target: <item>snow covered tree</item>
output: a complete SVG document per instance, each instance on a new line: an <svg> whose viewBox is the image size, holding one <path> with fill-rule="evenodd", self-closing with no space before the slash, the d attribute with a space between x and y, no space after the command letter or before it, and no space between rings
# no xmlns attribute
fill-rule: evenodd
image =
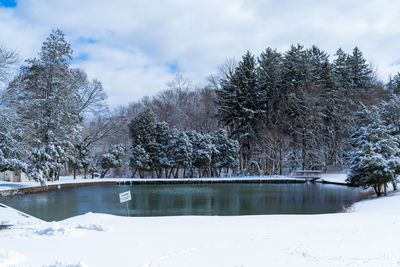
<svg viewBox="0 0 400 267"><path fill-rule="evenodd" d="M12 110L10 110L5 107L0 107L0 172L8 170L22 170L27 172L27 166L25 162L28 155L28 147L26 147L24 140L23 132L18 127L18 122L17 118Z"/></svg>
<svg viewBox="0 0 400 267"><path fill-rule="evenodd" d="M152 164L152 168L156 173L158 178L161 178L164 170L165 176L166 178L168 175L168 170L171 166L170 158L168 158L169 129L168 123L164 122L156 122L155 124L154 133L151 140L147 146L146 145L146 150L149 154L151 159Z"/></svg>
<svg viewBox="0 0 400 267"><path fill-rule="evenodd" d="M279 116L281 108L278 106L282 104L281 93L280 91L282 86L282 55L275 50L270 49L272 48L268 48L263 52L262 52L258 59L257 76L257 86L260 93L261 102L260 103L261 108L265 110L264 117L265 123L268 128L273 124L276 124L280 121Z"/></svg>
<svg viewBox="0 0 400 267"><path fill-rule="evenodd" d="M0 89L4 89L3 88L7 83L10 79L10 71L13 66L17 63L18 59L16 52L9 50L4 47L0 46Z"/></svg>
<svg viewBox="0 0 400 267"><path fill-rule="evenodd" d="M102 155L97 165L102 168L101 169L101 173L100 178L104 178L108 171L112 168L116 168L121 166L123 157L125 153L125 149L123 145L114 145L109 149L108 153Z"/></svg>
<svg viewBox="0 0 400 267"><path fill-rule="evenodd" d="M251 53L247 51L240 61L233 74L229 79L223 81L221 89L217 90L218 100L217 100L219 119L230 129L230 135L239 141L242 161L241 168L245 168L247 163L251 157L252 151L252 144L257 134L259 120L265 115L265 100L263 88L257 86L257 72L256 74L257 61Z"/></svg>
<svg viewBox="0 0 400 267"><path fill-rule="evenodd" d="M365 91L371 88L373 84L372 83L373 79L372 72L369 65L366 63L366 59L364 58L362 53L358 47L355 47L352 54L347 59L349 67L350 72L349 73L351 84L353 88L359 88L365 90Z"/></svg>
<svg viewBox="0 0 400 267"><path fill-rule="evenodd" d="M9 86L6 93L6 105L16 109L21 125L32 125L25 128L25 134L32 137L28 144L34 148L32 160L35 168L42 171L45 177L49 179L57 178L64 163L74 156L74 144L79 142L81 129L79 111L79 93L69 66L72 58L72 50L66 41L63 33L59 30L53 30L43 44L38 57L26 61L19 74Z"/></svg>
<svg viewBox="0 0 400 267"><path fill-rule="evenodd" d="M90 152L85 142L81 142L76 145L75 149L75 153L76 153L69 161L69 166L73 168L73 174L74 180L76 177L76 171L83 168L84 170L84 178L86 178L87 168L89 167L90 163Z"/></svg>
<svg viewBox="0 0 400 267"><path fill-rule="evenodd" d="M107 96L102 84L99 80L95 79L90 82L84 70L80 69L72 69L71 74L73 75L74 85L78 91L77 95L78 107L77 113L82 117L88 113L98 115L105 112L108 108L106 102Z"/></svg>
<svg viewBox="0 0 400 267"><path fill-rule="evenodd" d="M396 182L399 174L400 174L400 142L399 136L392 135L389 128L385 126L383 122L378 118L366 127L362 127L358 132L354 134L352 141L355 150L351 153L350 160L350 171L347 180L351 185L367 188L368 187L372 187L377 195L378 196L382 196L382 188L386 196L386 191L387 183Z"/></svg>
<svg viewBox="0 0 400 267"><path fill-rule="evenodd" d="M185 133L180 131L173 127L170 131L168 146L168 152L167 156L170 160L171 166L171 171L168 176L169 178L174 168L176 168L174 178L178 178L180 168L183 169L183 176L186 172L186 169L190 167L191 163L192 146L188 137Z"/></svg>
<svg viewBox="0 0 400 267"><path fill-rule="evenodd" d="M140 178L144 178L144 171L149 171L151 168L151 160L150 155L146 152L144 148L139 145L136 145L136 146L132 148L132 154L130 160L130 166L133 171L132 178L133 178L138 170Z"/></svg>
<svg viewBox="0 0 400 267"><path fill-rule="evenodd" d="M394 78L390 77L389 81L386 86L387 89L394 94L399 95L400 93L400 73L398 73L393 77Z"/></svg>
<svg viewBox="0 0 400 267"><path fill-rule="evenodd" d="M137 145L141 146L145 149L153 140L155 131L156 123L156 119L154 114L151 109L146 109L141 112L134 118L130 122L128 126L130 131L133 147Z"/></svg>
<svg viewBox="0 0 400 267"><path fill-rule="evenodd" d="M204 170L210 167L212 154L214 148L212 144L211 139L209 135L203 135L194 131L187 131L186 134L190 141L192 148L191 161L192 167L197 168L199 173L199 177L202 177ZM193 170L192 173L193 175Z"/></svg>
<svg viewBox="0 0 400 267"><path fill-rule="evenodd" d="M213 167L213 171L211 175L221 176L222 168L226 168L228 173L229 168L234 168L238 167L239 143L235 140L229 139L225 130L221 129L211 134L211 140L213 147L212 152L211 167Z"/></svg>

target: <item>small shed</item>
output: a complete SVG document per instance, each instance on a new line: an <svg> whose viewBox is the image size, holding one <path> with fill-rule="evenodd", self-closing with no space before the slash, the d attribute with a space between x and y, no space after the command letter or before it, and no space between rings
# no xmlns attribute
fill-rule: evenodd
<svg viewBox="0 0 400 267"><path fill-rule="evenodd" d="M20 170L13 170L11 171L9 170L1 172L0 173L0 179L10 182L24 182L29 181L27 174Z"/></svg>

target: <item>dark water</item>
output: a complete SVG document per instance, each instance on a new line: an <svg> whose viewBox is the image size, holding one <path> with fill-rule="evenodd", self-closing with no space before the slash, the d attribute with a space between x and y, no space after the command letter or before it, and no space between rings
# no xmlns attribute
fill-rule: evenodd
<svg viewBox="0 0 400 267"><path fill-rule="evenodd" d="M304 184L208 184L186 185L145 185L123 186L95 186L74 188L29 195L0 198L0 202L47 221L60 220L89 212L106 213L117 215L127 215L126 204L119 203L119 193L130 190L133 200L128 202L130 216L163 216L186 215L247 215L270 214L314 214L338 212L347 206L366 197L367 192L342 186L306 183Z"/></svg>

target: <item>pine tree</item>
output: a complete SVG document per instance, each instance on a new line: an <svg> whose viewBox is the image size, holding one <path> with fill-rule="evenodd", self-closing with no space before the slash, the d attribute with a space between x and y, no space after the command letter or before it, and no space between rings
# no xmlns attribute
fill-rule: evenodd
<svg viewBox="0 0 400 267"><path fill-rule="evenodd" d="M150 152L150 156L152 159L153 164L158 173L159 177L162 177L162 170L164 169L165 177L168 178L168 169L172 167L173 163L171 162L171 158L168 157L168 149L170 137L170 132L169 125L165 122L157 122L155 130L154 141L151 145Z"/></svg>
<svg viewBox="0 0 400 267"><path fill-rule="evenodd" d="M53 179L58 177L65 162L74 155L74 146L80 139L81 130L79 113L78 88L74 86L74 78L69 68L72 57L72 50L66 41L63 33L59 30L53 30L42 46L38 58L27 60L20 73L7 89L7 105L15 108L22 125L31 125L31 127L25 127L25 134L31 136L29 144L33 147L32 168L42 171L45 177Z"/></svg>
<svg viewBox="0 0 400 267"><path fill-rule="evenodd" d="M219 115L220 119L225 125L229 127L231 136L239 141L242 161L241 168L245 167L250 158L252 153L252 149L251 145L256 137L259 120L265 115L265 100L261 88L257 87L257 72L256 74L257 61L248 50L229 79L221 83L222 87L217 93L219 98L217 102Z"/></svg>
<svg viewBox="0 0 400 267"><path fill-rule="evenodd" d="M281 92L282 86L282 55L275 50L270 49L272 48L267 48L260 56L258 59L257 76L257 86L260 93L260 105L265 111L264 118L266 126L273 126L278 124L279 122L280 105L282 104L281 98L282 96Z"/></svg>
<svg viewBox="0 0 400 267"><path fill-rule="evenodd" d="M382 195L382 187L386 196L386 191L387 183L392 182L396 182L397 178L400 173L400 140L398 136L392 135L389 128L385 126L383 122L378 118L367 126L361 128L358 132L353 135L352 142L355 150L351 153L350 164L350 171L347 180L351 185L367 188L368 187L373 187L378 197Z"/></svg>
<svg viewBox="0 0 400 267"><path fill-rule="evenodd" d="M173 168L177 168L176 169L174 177L178 179L179 170L183 168L183 175L185 175L187 169L191 166L191 162L192 146L188 137L184 132L179 131L174 127L170 132L168 150L168 157L171 163L171 171L168 177L172 174Z"/></svg>
<svg viewBox="0 0 400 267"><path fill-rule="evenodd" d="M100 178L104 178L108 171L112 168L116 168L121 166L124 154L125 154L125 150L123 145L119 144L120 145L116 145L112 146L106 154L103 154L98 163L97 166L101 167L101 173Z"/></svg>
<svg viewBox="0 0 400 267"><path fill-rule="evenodd" d="M27 155L29 154L29 148L25 146L24 141L23 133L18 127L18 121L13 111L6 108L2 106L0 114L0 172L11 170L21 170L27 172L27 164L25 163Z"/></svg>
<svg viewBox="0 0 400 267"><path fill-rule="evenodd" d="M225 130L221 129L211 134L211 140L213 147L211 157L212 155L211 162L211 167L215 168L211 175L221 176L222 168L227 168L227 174L229 168L237 168L238 164L239 145L237 141L228 138Z"/></svg>
<svg viewBox="0 0 400 267"><path fill-rule="evenodd" d="M352 87L362 89L366 91L372 87L372 82L373 78L372 75L372 71L366 61L358 47L354 47L352 55L347 58L350 72L349 73L351 84Z"/></svg>
<svg viewBox="0 0 400 267"><path fill-rule="evenodd" d="M144 148L139 145L136 145L136 146L132 148L132 154L130 160L130 166L133 170L132 178L133 178L138 170L140 178L144 178L144 171L149 171L151 168L151 162L150 155L146 152Z"/></svg>
<svg viewBox="0 0 400 267"><path fill-rule="evenodd" d="M391 92L396 95L399 95L400 93L400 73L398 73L393 77L394 78L390 77L389 81L386 86L387 89Z"/></svg>
<svg viewBox="0 0 400 267"><path fill-rule="evenodd" d="M90 164L90 152L87 146L88 145L83 142L79 142L75 147L75 152L76 154L72 157L70 158L69 162L69 166L72 167L73 171L73 176L75 180L76 178L76 171L83 168L84 170L84 178L86 178L87 167L88 168Z"/></svg>
<svg viewBox="0 0 400 267"><path fill-rule="evenodd" d="M198 168L199 177L202 177L204 170L210 167L213 147L210 136L208 135L203 135L194 131L187 131L186 134L190 141L192 147L191 162L191 167ZM192 173L193 175L193 170Z"/></svg>

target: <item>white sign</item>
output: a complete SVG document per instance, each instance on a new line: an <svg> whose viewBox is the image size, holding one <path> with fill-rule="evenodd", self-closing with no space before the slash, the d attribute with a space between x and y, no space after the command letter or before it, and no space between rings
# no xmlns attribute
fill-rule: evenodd
<svg viewBox="0 0 400 267"><path fill-rule="evenodd" d="M120 203L126 202L130 200L131 200L131 195L130 191L127 191L119 194L120 199Z"/></svg>

